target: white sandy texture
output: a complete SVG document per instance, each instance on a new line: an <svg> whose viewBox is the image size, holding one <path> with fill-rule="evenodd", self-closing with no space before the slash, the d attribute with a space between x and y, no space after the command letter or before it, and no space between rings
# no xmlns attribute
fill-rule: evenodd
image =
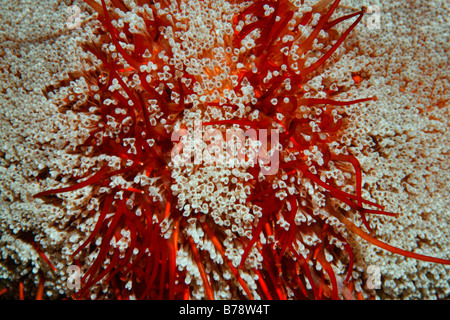
<svg viewBox="0 0 450 320"><path fill-rule="evenodd" d="M330 63L323 77L333 77L335 82L348 90L348 98L360 98L377 95L378 101L346 108L351 120L346 127L342 140L359 159L363 169L363 197L386 206L387 211L400 213L398 218L369 217L378 239L417 253L450 259L450 199L449 64L449 4L445 1L408 1L406 5L394 1L342 1L339 13L356 11L362 5L376 5L380 10L380 29L369 28L368 21L373 15L368 14L347 40L337 62ZM72 151L86 138L90 121L76 113L59 109L62 100L69 97L83 63L79 43L87 39L88 22L79 29L69 30L65 24L69 15L66 11L67 5L76 4L80 6L83 20L88 19L88 9L79 1L20 1L20 9L8 0L0 0L0 264L0 289L9 288L4 297L17 297L19 281L24 281L26 296L35 296L41 273L46 280L44 294L52 299L71 293L66 284L67 277L66 268L72 263L70 255L91 227L81 222L87 206L95 207L97 200L91 199L90 188L60 196L58 202L46 204L30 196L65 181L73 174L81 174L96 164L95 160ZM425 299L450 298L450 268L402 257L377 248L354 236L351 241L356 255L355 278L368 279L367 269L371 264L380 270L381 287L377 292L378 297L384 299ZM53 272L37 252L30 239L50 258L58 271ZM355 86L350 79L357 72L363 80ZM51 84L56 89L56 94L46 94L45 88Z"/></svg>

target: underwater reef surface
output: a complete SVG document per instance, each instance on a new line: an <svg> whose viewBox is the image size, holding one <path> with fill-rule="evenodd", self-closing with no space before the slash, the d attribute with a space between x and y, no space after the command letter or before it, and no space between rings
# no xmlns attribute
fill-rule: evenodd
<svg viewBox="0 0 450 320"><path fill-rule="evenodd" d="M90 173L102 161L116 161L81 147L99 120L87 112L76 112L89 98L83 95L93 92L80 77L97 71L102 66L80 44L89 42L98 31L93 9L79 1L60 1L20 2L20 10L11 1L1 0L0 55L0 299L40 297L54 299L70 296L75 292L68 284L68 267L75 265L72 255L93 231L98 214L89 218L87 212L101 210L105 195L93 186L43 199L32 197L40 192L73 184L72 176L81 177ZM360 161L362 175L362 198L383 206L385 211L397 213L397 217L368 215L372 235L383 242L419 254L445 259L450 258L450 199L448 195L450 181L449 84L449 58L448 5L442 1L409 1L407 5L383 1L342 1L336 11L336 18L359 11L364 4L369 10L324 67L307 84L312 92L320 92L324 87L338 90L337 100L353 100L377 96L374 101L335 107L345 117L336 142ZM374 295L381 299L444 299L450 296L450 266L416 260L382 250L348 231L345 235L354 255L352 278L355 286L366 298ZM197 260L176 258L177 266L193 279L186 282L194 298L204 298L208 293L202 284L203 278ZM107 282L98 281L90 298L114 297ZM189 181L172 176L179 191L184 190L186 199L200 197L198 189L183 189ZM98 253L92 248L78 259L80 264L93 267ZM80 29L71 25L69 5L76 5L79 11L74 11L80 18ZM213 175L207 170L200 170L187 176L205 182ZM249 284L251 293L261 292L250 286L262 286L254 275L241 277ZM179 244L181 255L192 255L193 246L189 242ZM345 259L336 265L335 273L346 278ZM171 205L181 211L185 208L179 192ZM225 284L216 292L216 298L229 298ZM150 181L152 196L158 197L162 187ZM376 288L366 286L371 277L380 275ZM342 35L354 19L335 27ZM364 230L364 222L355 214L351 218ZM196 119L194 113L185 115L186 119ZM202 251L214 252L205 244ZM214 202L200 198L200 204ZM196 13L193 5L187 12ZM235 176L245 180L239 171ZM219 284L224 276L218 274ZM105 269L110 261L104 261Z"/></svg>

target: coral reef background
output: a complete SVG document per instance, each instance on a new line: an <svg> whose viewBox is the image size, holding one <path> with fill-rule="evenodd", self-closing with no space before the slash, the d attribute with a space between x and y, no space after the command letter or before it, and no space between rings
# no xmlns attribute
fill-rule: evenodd
<svg viewBox="0 0 450 320"><path fill-rule="evenodd" d="M342 1L338 12L351 12L370 5L380 8L380 29L369 27L370 14L366 15L339 51L340 59L324 70L323 78L332 78L347 90L347 98L377 96L378 100L367 104L344 107L351 116L341 140L361 162L363 173L363 197L386 206L386 211L400 213L397 218L372 216L370 220L378 238L395 246L422 254L448 259L450 255L450 190L449 73L449 4L444 1L410 1L406 3L375 1ZM83 237L82 228L69 233L62 227L69 221L81 219L86 206L93 203L87 188L80 192L61 196L61 201L48 204L33 200L32 195L43 190L39 180L46 175L61 183L72 174L85 172L96 163L94 159L72 152L87 137L90 121L80 114L60 109L57 103L71 96L63 87L76 87L77 74L83 67L84 56L79 44L89 38L91 10L80 1L22 1L18 4L7 0L0 0L0 287L9 289L4 297L17 297L19 282L23 281L27 297L35 295L41 273L46 278L44 293L51 300L71 293L66 285L70 246L78 246ZM372 246L355 236L350 239L356 256L354 278L368 279L367 266L374 265L380 269L382 287L375 292L381 299L425 299L448 298L450 294L450 268L395 255ZM74 3L80 7L81 29L69 29L66 24L70 15L65 9ZM53 272L41 257L34 243L51 259L57 271ZM50 96L49 88L63 88ZM353 74L361 77L357 84L352 79Z"/></svg>

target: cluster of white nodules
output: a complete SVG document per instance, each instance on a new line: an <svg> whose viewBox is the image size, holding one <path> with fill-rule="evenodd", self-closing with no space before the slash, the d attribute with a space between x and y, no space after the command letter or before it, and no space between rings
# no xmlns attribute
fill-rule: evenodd
<svg viewBox="0 0 450 320"><path fill-rule="evenodd" d="M19 279L24 279L25 290L38 287L39 273L45 272L45 296L72 295L67 286L66 267L73 263L71 255L94 228L99 214L86 218L89 211L99 212L106 188L98 190L90 187L58 195L62 202L48 203L31 199L31 195L43 190L68 185L70 176L85 176L106 159L112 168L119 168L120 161L114 157L98 159L90 156L94 148L84 148L85 156L74 153L98 123L98 117L86 114L64 109L65 101L71 102L75 110L89 99L101 100L99 88L82 77L66 85L60 81L97 70L103 63L88 53L80 52L79 40L86 39L94 27L84 23L88 10L81 9L82 29L66 30L67 5L56 0L46 0L43 7L21 4L20 14L15 4L4 3L2 16L6 21L0 28L8 37L20 40L21 46L7 39L2 47L2 59L9 68L0 68L0 77L3 81L0 114L0 201L0 287L16 288ZM362 106L355 105L336 108L335 123L342 112L349 115L350 126L345 124L341 141L329 145L333 154L350 152L358 157L363 169L363 197L385 205L387 210L401 213L398 219L370 219L377 236L397 246L432 256L448 257L448 196L449 166L445 160L448 153L448 81L441 75L447 64L447 51L442 36L445 32L439 18L444 19L448 13L444 7L413 0L408 8L383 3L382 32L359 26L334 55L340 57L320 72L321 78L312 79L304 86L305 98L321 98L321 85L339 93L339 100L377 95L378 101ZM142 81L168 81L181 76L182 65L197 80L181 77L183 84L195 87L195 92L184 99L195 107L218 101L225 114L213 108L207 112L200 111L197 120L208 121L246 117L250 120L258 120L258 114L246 109L245 103L255 101L254 89L243 80L240 90L232 90L242 69L261 72L241 59L261 35L258 29L246 36L237 50L225 39L233 33L232 16L243 9L223 1L185 1L178 7L138 6L132 1L125 1L132 12L124 13L117 9L112 24L119 30L118 39L126 50L133 51L133 45L122 42L126 24L131 33L143 33L142 15L171 14L175 27L164 30L174 54L171 58L166 53L145 51L143 58L160 58L165 64L146 63L138 71L149 73L143 80L133 75L121 78L131 88L140 88ZM356 269L352 276L364 275L368 265L379 266L383 278L382 289L377 292L387 298L417 299L447 297L450 291L447 267L387 254L355 239L351 244L355 249ZM318 195L314 201L315 213L326 216L320 190L307 179L280 178L276 180L278 196L284 199L297 191L302 199L313 193ZM182 180L202 169L193 167L176 170L180 177L176 185L185 200L180 202L179 209L194 202L189 215L203 215L203 201L191 201L203 192L200 187L180 186ZM237 212L247 212L256 222L260 213L257 207L240 211L224 199L228 196L241 200L235 193L240 189L230 182L231 195L222 190L220 203L208 197L208 215L212 213L211 204L232 206L231 215L219 214L217 220L230 233L239 234L226 226L226 220L235 222ZM206 296L197 268L188 247L181 247L177 259L179 268L186 270L190 284L196 283L193 299ZM221 267L222 258L199 227L199 222L193 219L187 232L195 239L202 253L206 253ZM234 296L227 281L234 277L225 266L222 273L206 265L218 289L215 297L228 299ZM134 186L159 198L161 181L149 179L144 172L134 177ZM321 179L331 179L340 187L347 185L350 179L336 163L328 172L319 172ZM328 4L332 1L306 0L291 0L299 9L289 27L296 25L303 15L319 3ZM40 248L50 257L58 272L54 275L30 243L23 239L24 232L31 232ZM284 47L281 52L289 56L291 69L298 71L304 56L295 42L290 49ZM147 102L151 125L165 124L160 108L154 100ZM129 130L129 120L120 123L108 118L107 138ZM235 265L240 262L242 248L226 235L228 255ZM129 67L106 35L108 42L102 48L103 52L121 60L125 70ZM304 245L318 241L313 234L302 234L296 245L298 251L306 254ZM310 65L327 50L320 42L312 43L315 54L304 65ZM295 223L313 223L314 215L297 213ZM320 164L320 154L311 149L306 155L311 165ZM120 114L124 112L113 98L102 102ZM300 117L313 117L317 110L302 105ZM93 265L98 252L94 250L82 261L86 266ZM108 89L128 97L116 79ZM106 282L91 298L108 296ZM299 31L305 40L313 28L299 26ZM366 79L356 86L351 76L355 73ZM332 268L345 272L345 266L337 259ZM359 10L360 1L352 0L345 5ZM254 19L250 14L237 28L243 28ZM348 14L347 8L337 8L336 17ZM172 101L178 104L180 92L173 92ZM95 137L99 145L105 137L103 132ZM133 154L133 141L123 141ZM255 275L242 274L248 284ZM426 14L411 17L410 9ZM167 65L174 66L178 73L167 72ZM264 8L268 15L273 14L270 3ZM30 11L41 19L26 19ZM245 177L233 176L245 187ZM275 76L264 71L261 80ZM193 126L195 122L185 119L184 124ZM227 104L236 105L235 109L226 109ZM287 81L283 85L288 91L291 84ZM274 104L285 103L284 99L277 99ZM125 247L126 240L114 245ZM279 225L289 228L284 220ZM64 227L69 222L74 229Z"/></svg>
<svg viewBox="0 0 450 320"><path fill-rule="evenodd" d="M232 288L241 288L235 282L231 288L229 281L236 281L221 255L201 226L202 221L207 217L218 227L214 232L221 240L226 258L236 267L240 264L244 248L238 239L243 238L251 239L254 226L260 215L260 210L246 206L247 197L251 192L250 182L254 177L245 170L252 166L259 146L257 141L248 138L242 139L242 129L238 126L202 125L207 122L247 118L258 120L258 113L250 113L249 104L256 99L254 89L247 79L243 79L240 89L233 90L238 83L238 74L242 68L247 67L240 63L241 56L252 47L252 40L244 40L242 48L235 49L229 41L234 33L232 21L234 15L242 10L243 5L232 5L224 1L209 3L198 1L188 1L171 11L174 21L174 28L165 28L164 37L169 40L174 59L167 61L176 68L183 68L192 78L182 77L180 81L194 92L185 96L184 103L192 106L184 112L184 117L174 125L172 160L169 165L174 183L171 187L173 194L177 196L177 206L189 222L183 231L187 237L191 237L199 251L201 256L205 255L209 258L202 259L207 273L214 279L215 298L228 299L233 297ZM192 297L197 299L205 297L204 285L190 248L186 246L179 249L177 259L178 269L186 271L186 283L192 286ZM241 270L241 277L246 280L251 291L256 290L255 276ZM256 249L252 250L247 261L248 266L260 264L262 259ZM235 128L228 136L225 129Z"/></svg>

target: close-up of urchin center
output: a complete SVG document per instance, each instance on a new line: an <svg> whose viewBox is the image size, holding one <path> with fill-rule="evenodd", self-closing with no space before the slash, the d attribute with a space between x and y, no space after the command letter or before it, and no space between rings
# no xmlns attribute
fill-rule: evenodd
<svg viewBox="0 0 450 320"><path fill-rule="evenodd" d="M351 5L337 0L297 1L156 1L86 0L67 9L75 20L66 20L62 33L77 33L72 71L34 90L54 112L42 124L58 118L58 128L33 138L43 141L36 154L44 154L45 161L31 165L28 189L17 203L27 203L43 216L28 225L13 224L14 213L5 218L0 285L0 297L23 299L25 295L42 299L228 299L299 300L400 298L409 294L410 283L401 277L422 267L423 273L411 280L421 298L448 298L449 248L446 242L430 239L429 231L448 241L448 210L418 209L407 194L417 195L418 176L401 168L388 184L378 171L402 159L402 152L388 153L388 147L407 144L422 132L449 138L444 126L427 124L404 133L397 127L391 135L382 122L393 108L397 95L389 102L389 89L401 94L423 96L426 89L410 90L406 76L401 80L388 81L377 73L382 55L358 39L358 29L379 29L379 5ZM442 104L403 117L423 116L428 121L445 121L431 113L449 108L444 96ZM447 167L445 146L434 153L443 173ZM10 167L13 158L4 147L2 167ZM397 231L407 230L403 239L389 236L396 227ZM391 269L396 262L405 269L397 276ZM419 217L416 229L408 228ZM421 281L432 279L426 288ZM419 212L413 219L408 211Z"/></svg>

